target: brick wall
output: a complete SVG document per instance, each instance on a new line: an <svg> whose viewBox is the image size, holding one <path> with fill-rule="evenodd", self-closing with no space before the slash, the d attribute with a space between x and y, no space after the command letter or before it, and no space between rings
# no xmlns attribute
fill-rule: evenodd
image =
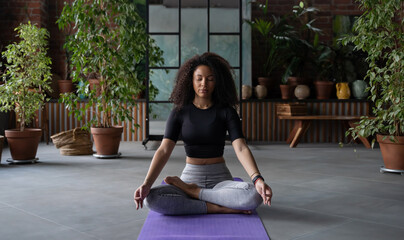
<svg viewBox="0 0 404 240"><path fill-rule="evenodd" d="M63 34L59 31L55 22L60 14L64 4L64 0L0 0L0 49L1 47L3 52L6 45L18 40L15 36L14 29L21 23L25 23L29 21L36 24L41 27L47 28L50 33L49 44L49 55L52 59L52 72L60 76L63 76L65 72L64 63L65 59L65 55L62 47L64 39ZM54 90L53 97L58 96L57 77L55 77L52 83L52 87Z"/></svg>
<svg viewBox="0 0 404 240"><path fill-rule="evenodd" d="M11 42L15 41L15 34L14 29L21 23L25 22L30 21L37 24L42 27L47 27L48 25L49 14L48 13L48 0L0 0L0 31L1 33L0 42L3 47Z"/></svg>
<svg viewBox="0 0 404 240"><path fill-rule="evenodd" d="M57 75L53 81L53 87L56 92L53 96L57 96L57 89L56 82L57 78L64 76L66 71L65 66L65 53L62 47L64 40L64 36L62 32L58 30L56 23L55 23L63 8L65 0L0 0L0 47L5 46L11 42L16 40L14 30L21 22L30 21L48 29L50 33L50 37L49 54L52 59L52 72ZM358 11L358 6L354 0L306 0L308 4L320 9L315 26L321 28L325 33L320 40L327 43L332 42L332 20L335 15L358 15L362 12ZM270 12L279 15L291 12L293 6L300 2L297 0L270 0ZM253 44L252 54L253 64L253 83L255 86L258 73L258 67L261 63L263 57L258 44ZM253 18L260 15L256 4L252 4L252 10ZM265 0L256 0L256 3L265 2Z"/></svg>
<svg viewBox="0 0 404 240"><path fill-rule="evenodd" d="M56 22L61 13L64 6L65 1L61 0L49 0L49 6L48 10L49 16L49 25L48 30L50 33L51 38L50 45L50 55L52 59L52 67L53 73L58 75L61 78L65 78L66 70L66 66L65 61L66 55L63 46L65 40L65 36L63 32L59 30L58 26L57 26Z"/></svg>
<svg viewBox="0 0 404 240"><path fill-rule="evenodd" d="M321 11L315 16L317 19L314 26L322 29L324 34L320 36L320 41L331 45L333 37L332 25L334 16L339 15L359 15L363 12L359 11L358 5L355 0L306 0L307 5L318 8ZM298 4L301 0L269 0L269 13L277 15L281 15L292 12L293 6ZM253 44L252 51L252 67L253 65L252 73L253 85L257 84L257 78L259 74L259 70L262 63L263 56L259 46L259 44ZM256 0L256 3L252 5L252 18L261 16L261 13L258 4L265 3L265 0ZM279 94L277 91L273 94ZM254 39L252 43L255 43Z"/></svg>

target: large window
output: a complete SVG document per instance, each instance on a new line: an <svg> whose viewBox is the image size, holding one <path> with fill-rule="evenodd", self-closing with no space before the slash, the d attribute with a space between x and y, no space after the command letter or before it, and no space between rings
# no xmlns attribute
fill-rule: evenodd
<svg viewBox="0 0 404 240"><path fill-rule="evenodd" d="M242 84L251 84L251 36L249 28L243 22L243 18L249 18L250 14L249 2L246 0L146 0L148 19L148 32L164 52L165 66L159 67L149 66L149 82L160 92L154 97L147 98L149 114L146 121L146 142L151 139L160 139L164 133L165 122L172 108L172 104L168 100L173 87L177 70L184 61L196 54L202 54L208 51L215 52L228 60L235 72L236 85L239 90Z"/></svg>

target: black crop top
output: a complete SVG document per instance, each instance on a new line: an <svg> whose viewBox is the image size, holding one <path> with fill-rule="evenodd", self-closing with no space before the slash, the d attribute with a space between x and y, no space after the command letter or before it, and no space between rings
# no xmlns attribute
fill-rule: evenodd
<svg viewBox="0 0 404 240"><path fill-rule="evenodd" d="M223 156L224 147L225 143L226 131L229 131L230 140L233 141L239 138L244 138L239 117L235 109L230 107L224 108L213 106L207 109L200 109L191 104L189 104L179 111L173 110L169 116L166 124L166 128L164 137L177 142L180 134L185 145L185 152L188 157L203 158L211 158Z"/></svg>

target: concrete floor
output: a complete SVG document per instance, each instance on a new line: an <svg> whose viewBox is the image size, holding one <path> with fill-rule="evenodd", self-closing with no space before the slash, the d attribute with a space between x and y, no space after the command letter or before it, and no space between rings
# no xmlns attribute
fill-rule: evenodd
<svg viewBox="0 0 404 240"><path fill-rule="evenodd" d="M250 145L261 171L272 188L274 193L272 207L259 207L258 212L272 240L285 239L339 239L404 239L404 176L389 173L381 174L378 169L382 163L379 149L370 150L359 146L348 145L341 148L336 144L300 144L297 148L291 149L284 143L266 145ZM123 156L119 159L102 160L89 156L81 156L69 157L60 155L58 150L52 145L41 144L37 155L41 163L29 165L10 165L5 162L10 156L8 148L4 149L0 170L0 239L34 240L89 239L136 239L148 213L147 208L136 212L132 193L143 180L154 152L144 150L140 142L130 143L123 141L120 150ZM165 175L180 175L184 162L184 153L183 146L177 146L170 160L157 181L159 184ZM227 145L224 151L228 166L234 175L249 179L237 160L231 146Z"/></svg>

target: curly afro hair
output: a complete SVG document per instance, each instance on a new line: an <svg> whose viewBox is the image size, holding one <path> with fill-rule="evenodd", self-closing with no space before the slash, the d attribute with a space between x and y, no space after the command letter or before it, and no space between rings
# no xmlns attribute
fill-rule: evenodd
<svg viewBox="0 0 404 240"><path fill-rule="evenodd" d="M236 108L238 101L237 93L232 70L228 62L220 56L214 53L208 52L195 56L186 61L179 69L177 73L175 85L171 94L170 99L174 104L176 110L181 110L186 105L192 103L195 96L195 93L193 87L193 74L197 67L201 65L204 65L209 67L213 73L216 81L215 88L212 96L212 100L215 105L222 107L231 107Z"/></svg>

